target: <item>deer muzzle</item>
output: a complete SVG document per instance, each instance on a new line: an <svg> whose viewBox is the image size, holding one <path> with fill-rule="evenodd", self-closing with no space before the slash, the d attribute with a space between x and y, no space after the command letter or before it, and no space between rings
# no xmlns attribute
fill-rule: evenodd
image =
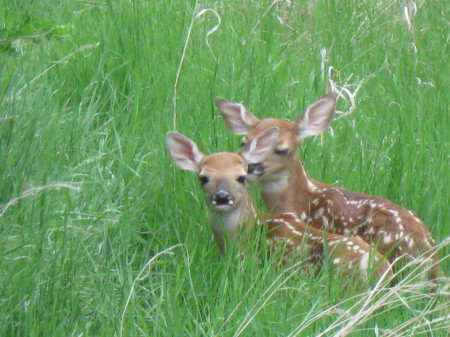
<svg viewBox="0 0 450 337"><path fill-rule="evenodd" d="M220 180L217 185L215 193L212 195L211 204L214 207L219 210L222 210L230 206L233 206L235 201L233 196L229 191L229 186L227 181L225 180Z"/></svg>
<svg viewBox="0 0 450 337"><path fill-rule="evenodd" d="M252 181L256 179L264 173L264 165L261 163L250 163L248 166L248 174L249 174L248 178L251 182Z"/></svg>

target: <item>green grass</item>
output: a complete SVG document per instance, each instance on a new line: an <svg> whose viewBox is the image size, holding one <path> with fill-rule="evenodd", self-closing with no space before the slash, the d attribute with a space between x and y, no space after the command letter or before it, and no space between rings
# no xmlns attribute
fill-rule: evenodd
<svg viewBox="0 0 450 337"><path fill-rule="evenodd" d="M403 15L404 1L302 1L280 2L270 8L271 1L113 1L7 1L0 8L0 336L444 336L448 335L449 277L450 208L449 203L449 115L448 10L445 0L420 1L410 31ZM299 153L309 174L316 179L387 198L418 213L440 244L441 267L447 277L439 283L437 294L427 294L426 283L407 273L395 286L359 292L341 288L342 279L325 272L313 277L301 267L278 268L272 258L258 262L250 249L245 261L219 257L207 220L201 192L195 177L172 166L165 150L165 132L175 129L196 141L205 153L237 150L240 139L226 130L213 102L215 96L243 102L261 117L296 118L309 103L326 93L329 67L333 66L333 82L353 93L360 82L354 112L338 116L325 136L306 140ZM206 7L215 10L222 20L216 32L207 33L219 23L213 12L193 17ZM339 111L350 111L349 98L338 100ZM326 63L320 55L326 49Z"/></svg>

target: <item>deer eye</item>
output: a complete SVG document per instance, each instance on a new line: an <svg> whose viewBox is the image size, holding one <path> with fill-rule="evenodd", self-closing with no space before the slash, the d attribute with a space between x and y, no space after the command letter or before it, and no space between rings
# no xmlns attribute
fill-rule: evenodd
<svg viewBox="0 0 450 337"><path fill-rule="evenodd" d="M275 153L278 155L283 156L287 155L289 150L287 149L279 150L275 149Z"/></svg>
<svg viewBox="0 0 450 337"><path fill-rule="evenodd" d="M245 176L241 176L237 178L237 181L242 184L245 184L246 180L247 182L247 177Z"/></svg>
<svg viewBox="0 0 450 337"><path fill-rule="evenodd" d="M199 178L201 185L204 185L208 183L209 182L209 178L206 176L200 176Z"/></svg>

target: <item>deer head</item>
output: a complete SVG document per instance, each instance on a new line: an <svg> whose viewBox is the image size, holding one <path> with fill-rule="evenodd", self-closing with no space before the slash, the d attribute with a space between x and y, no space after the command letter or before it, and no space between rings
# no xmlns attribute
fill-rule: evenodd
<svg viewBox="0 0 450 337"><path fill-rule="evenodd" d="M278 134L278 128L274 127L264 131L249 142L236 153L221 152L210 155L206 155L201 152L195 142L176 132L169 132L166 138L168 152L174 164L181 169L192 171L197 174L204 193L206 203L210 211L210 220L217 242L222 253L224 252L224 245L223 241L224 231L229 231L233 240L239 228L254 213L247 187L249 165L261 162L273 151Z"/></svg>
<svg viewBox="0 0 450 337"><path fill-rule="evenodd" d="M332 120L334 115L337 95L332 92L321 98L307 108L305 112L293 123L283 120L271 118L260 120L241 104L230 102L220 99L216 99L216 103L219 107L219 111L224 119L227 127L236 135L245 135L243 139L243 145L248 143L264 130L273 127L278 127L280 131L278 137L276 144L271 154L267 156L265 160L256 164L250 165L249 172L256 179L260 181L271 180L279 178L279 174L284 172L291 162L297 159L297 150L302 140L309 136L319 135L328 127Z"/></svg>

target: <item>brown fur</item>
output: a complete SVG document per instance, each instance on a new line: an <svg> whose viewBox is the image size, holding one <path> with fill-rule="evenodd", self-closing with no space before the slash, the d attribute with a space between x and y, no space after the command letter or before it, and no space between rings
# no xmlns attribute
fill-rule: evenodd
<svg viewBox="0 0 450 337"><path fill-rule="evenodd" d="M253 206L246 181L248 164L254 156L250 153L254 150L261 151L258 147L264 140L265 135L261 136L254 149L249 145L238 153L229 153L223 152L206 156L199 152L194 142L172 132L167 140L169 152L173 160L180 168L194 170L203 180L202 186L205 196L205 200L210 210L210 219L216 241L222 254L224 253L224 231L228 231L232 240L236 241L238 231L243 232L245 236L254 226L257 221L267 217L263 215L258 217ZM372 262L379 264L375 271L376 276L380 277L383 273L391 274L390 264L377 252L372 252L370 246L360 238L331 234L309 226L292 213L287 213L272 216L265 221L268 227L268 240L274 242L283 242L289 255L299 250L303 251L307 250L309 255L309 261L319 264L324 256L326 244L332 258L332 263L337 267L341 266L347 272L355 275L355 270L366 274ZM218 193L224 193L234 202L218 204L213 202ZM266 143L262 149L268 152L272 150L273 144ZM272 142L276 141L277 132L273 137ZM196 157L192 152L196 153L198 160L192 160ZM179 144L183 141L187 144ZM373 262L369 258L373 256Z"/></svg>
<svg viewBox="0 0 450 337"><path fill-rule="evenodd" d="M316 228L320 228L326 231L339 234L348 234L361 237L368 243L377 244L378 251L383 254L391 251L389 258L391 263L399 257L413 259L417 258L421 253L426 252L426 257L432 259L429 274L431 279L437 278L439 271L437 253L432 253L434 242L425 224L413 213L385 199L347 190L339 187L318 182L307 175L297 154L301 141L308 136L319 134L324 131L331 121L334 114L336 95L331 93L310 106L294 123L271 118L260 120L242 105L218 99L217 103L229 129L236 134L244 135L243 144L249 142L257 135L267 129L275 126L279 128L279 134L274 151L261 163L263 170L256 178L260 183L262 195L267 208L274 212L293 212L302 220Z"/></svg>

